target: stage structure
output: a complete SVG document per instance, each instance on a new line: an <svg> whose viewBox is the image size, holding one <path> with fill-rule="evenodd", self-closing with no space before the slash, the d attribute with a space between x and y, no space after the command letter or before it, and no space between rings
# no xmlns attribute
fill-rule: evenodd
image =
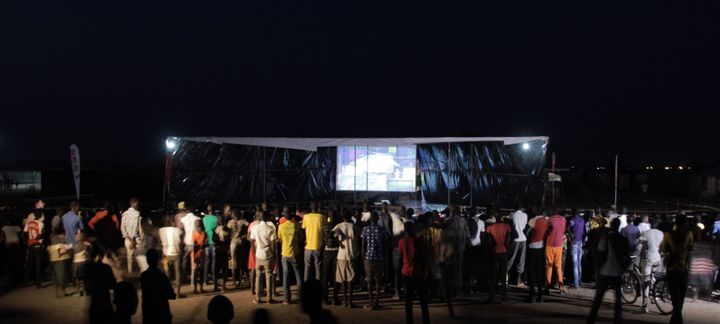
<svg viewBox="0 0 720 324"><path fill-rule="evenodd" d="M544 201L546 174L544 169L548 137L452 137L430 138L262 138L240 137L182 137L167 139L168 154L165 182L168 202L187 201L197 205L207 202L245 204L263 202L278 203L337 200L347 202L357 202L359 194L366 199L378 196L401 196L424 205L445 205L450 203L469 206L494 203L501 207L511 207L518 203L541 205Z"/></svg>

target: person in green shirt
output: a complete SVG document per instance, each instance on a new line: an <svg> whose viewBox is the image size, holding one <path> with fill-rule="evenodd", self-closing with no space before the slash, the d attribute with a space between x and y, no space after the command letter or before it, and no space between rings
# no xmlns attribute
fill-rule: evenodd
<svg viewBox="0 0 720 324"><path fill-rule="evenodd" d="M213 214L214 213L212 204L208 204L205 215L202 220L205 231L207 235L207 244L205 248L205 262L203 270L203 282L207 284L208 278L208 270L212 267L213 286L215 292L219 291L218 286L216 267L216 249L215 242L217 239L215 232L218 225L218 217Z"/></svg>
<svg viewBox="0 0 720 324"><path fill-rule="evenodd" d="M298 266L297 257L301 249L300 244L301 236L301 231L300 227L297 223L297 216L288 214L285 222L279 225L278 230L278 237L281 242L281 260L283 275L283 287L285 300L283 302L284 305L288 305L292 302L289 282L290 268L291 267L294 274L298 289L298 296L302 286L302 282L303 280L300 274L300 270Z"/></svg>

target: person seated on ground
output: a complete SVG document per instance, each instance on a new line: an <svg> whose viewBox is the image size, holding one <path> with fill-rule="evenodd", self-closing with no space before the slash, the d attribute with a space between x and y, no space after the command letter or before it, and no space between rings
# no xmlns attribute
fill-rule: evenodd
<svg viewBox="0 0 720 324"><path fill-rule="evenodd" d="M256 310L253 314L252 318L252 322L255 324L268 324L270 323L269 314L267 310L262 308Z"/></svg>
<svg viewBox="0 0 720 324"><path fill-rule="evenodd" d="M116 308L116 312L112 321L113 324L127 324L131 323L131 318L136 312L138 304L138 296L135 287L129 282L123 281L118 283L114 292L114 298L113 302Z"/></svg>
<svg viewBox="0 0 720 324"><path fill-rule="evenodd" d="M168 277L158 268L159 254L156 249L151 249L146 252L148 265L148 269L141 274L140 281L142 292L142 311L144 323L171 323L172 319L168 300L177 298Z"/></svg>
<svg viewBox="0 0 720 324"><path fill-rule="evenodd" d="M234 307L232 303L228 298L223 295L217 295L211 299L208 305L207 317L210 322L214 324L226 324L230 322L234 317Z"/></svg>
<svg viewBox="0 0 720 324"><path fill-rule="evenodd" d="M301 305L303 312L309 316L311 324L332 324L337 323L329 311L322 308L322 302L323 296L321 284L318 280L311 278L304 283L301 293Z"/></svg>

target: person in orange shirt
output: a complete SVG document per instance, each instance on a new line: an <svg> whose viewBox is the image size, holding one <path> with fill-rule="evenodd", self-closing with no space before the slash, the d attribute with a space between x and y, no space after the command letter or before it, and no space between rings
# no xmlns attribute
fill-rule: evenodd
<svg viewBox="0 0 720 324"><path fill-rule="evenodd" d="M120 222L118 219L116 209L111 204L106 202L103 208L96 212L93 218L88 223L89 228L96 232L99 244L105 249L110 248L118 248L121 244L120 240L121 236L120 229Z"/></svg>
<svg viewBox="0 0 720 324"><path fill-rule="evenodd" d="M196 278L196 274L198 271L198 267L203 265L204 261L204 248L207 242L207 234L206 234L201 220L195 220L195 229L192 235L193 247L193 251L191 255L191 280L194 288L193 293L198 294L197 284L198 284L197 279L200 279L200 288L199 292L204 293L202 278Z"/></svg>

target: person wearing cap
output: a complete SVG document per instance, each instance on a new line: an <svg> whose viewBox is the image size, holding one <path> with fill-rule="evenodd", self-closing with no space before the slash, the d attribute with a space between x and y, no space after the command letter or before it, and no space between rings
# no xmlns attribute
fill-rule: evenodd
<svg viewBox="0 0 720 324"><path fill-rule="evenodd" d="M187 213L186 205L184 201L182 201L178 203L176 213L174 219L175 225L176 227L181 229L183 228L182 219Z"/></svg>

